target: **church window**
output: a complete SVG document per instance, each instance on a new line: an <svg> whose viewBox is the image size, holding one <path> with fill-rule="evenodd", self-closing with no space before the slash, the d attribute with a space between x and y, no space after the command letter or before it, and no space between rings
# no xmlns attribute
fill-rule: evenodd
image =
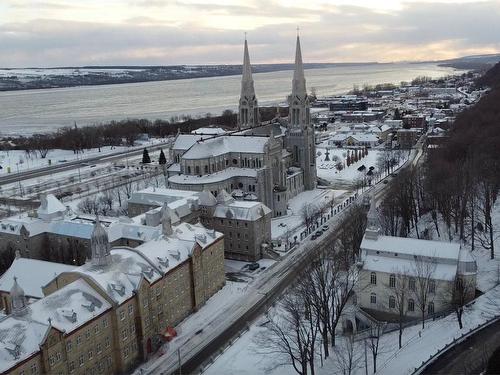
<svg viewBox="0 0 500 375"><path fill-rule="evenodd" d="M391 288L395 288L396 284L396 279L394 274L391 274L389 278L389 285Z"/></svg>
<svg viewBox="0 0 500 375"><path fill-rule="evenodd" d="M408 311L413 312L415 309L415 304L413 299L409 299L408 302Z"/></svg>
<svg viewBox="0 0 500 375"><path fill-rule="evenodd" d="M195 174L199 175L200 173L200 167L199 166L195 166Z"/></svg>
<svg viewBox="0 0 500 375"><path fill-rule="evenodd" d="M233 159L232 161L235 166L238 162L237 159Z"/></svg>
<svg viewBox="0 0 500 375"><path fill-rule="evenodd" d="M434 303L432 302L431 301L428 305L428 314L434 314Z"/></svg>
<svg viewBox="0 0 500 375"><path fill-rule="evenodd" d="M378 284L377 283L377 280L376 273L374 272L372 272L370 276L370 283L374 285Z"/></svg>
<svg viewBox="0 0 500 375"><path fill-rule="evenodd" d="M376 300L376 295L375 293L371 293L370 298L370 302L371 304L375 304L377 303Z"/></svg>
<svg viewBox="0 0 500 375"><path fill-rule="evenodd" d="M238 182L238 187L241 189L243 186L244 185L240 182L239 184Z"/></svg>
<svg viewBox="0 0 500 375"><path fill-rule="evenodd" d="M205 174L208 174L209 170L209 169L208 165L206 165L204 166Z"/></svg>
<svg viewBox="0 0 500 375"><path fill-rule="evenodd" d="M189 166L187 166L187 173L190 174L191 174L191 167Z"/></svg>

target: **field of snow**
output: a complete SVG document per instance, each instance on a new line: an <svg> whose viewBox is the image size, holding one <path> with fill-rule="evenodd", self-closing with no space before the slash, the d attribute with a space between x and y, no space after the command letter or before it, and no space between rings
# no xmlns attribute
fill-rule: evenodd
<svg viewBox="0 0 500 375"><path fill-rule="evenodd" d="M21 172L61 164L68 162L79 160L83 162L87 159L93 157L125 151L130 151L168 141L165 139L155 138L144 142L137 141L135 146L131 147L121 146L107 146L101 147L100 153L98 148L86 150L81 154L76 154L69 150L62 150L58 149L50 150L45 158L41 158L39 153L32 153L28 154L23 150L6 150L0 151L0 175L4 174Z"/></svg>
<svg viewBox="0 0 500 375"><path fill-rule="evenodd" d="M325 161L326 148L317 148L317 151L321 153L316 159L318 177L322 178L334 184L350 184L360 177L361 179L372 165L375 168L374 173L376 172L377 163L377 159L381 151L380 150L370 149L368 153L365 157L349 166L346 165L347 149L339 148L328 148L330 161ZM338 172L335 166L340 160L345 168ZM367 168L362 172L358 171L358 168L362 166L363 165Z"/></svg>

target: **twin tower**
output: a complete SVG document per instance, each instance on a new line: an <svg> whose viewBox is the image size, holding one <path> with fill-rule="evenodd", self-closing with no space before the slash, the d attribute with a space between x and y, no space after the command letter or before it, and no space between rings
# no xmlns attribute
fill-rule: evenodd
<svg viewBox="0 0 500 375"><path fill-rule="evenodd" d="M291 95L288 96L289 111L287 133L285 141L285 146L292 154L293 160L293 164L301 168L304 173L304 186L306 190L314 189L316 185L315 144L315 139L314 130L311 122L309 97L306 90L306 83L302 58L300 39L297 34L295 61ZM245 38L241 91L239 104L238 123L240 128L245 129L254 127L260 125L258 102L255 94L254 83L252 76L247 40Z"/></svg>

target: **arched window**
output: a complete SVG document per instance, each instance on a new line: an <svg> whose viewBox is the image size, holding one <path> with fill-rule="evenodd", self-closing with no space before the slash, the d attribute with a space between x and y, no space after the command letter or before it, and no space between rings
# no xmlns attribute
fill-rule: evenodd
<svg viewBox="0 0 500 375"><path fill-rule="evenodd" d="M408 311L412 312L415 311L415 304L413 299L409 299L408 302Z"/></svg>
<svg viewBox="0 0 500 375"><path fill-rule="evenodd" d="M394 296L390 296L389 299L389 308L395 308L396 301Z"/></svg>
<svg viewBox="0 0 500 375"><path fill-rule="evenodd" d="M376 302L376 295L375 293L371 293L370 298L370 303L372 304L376 304L377 300Z"/></svg>
<svg viewBox="0 0 500 375"><path fill-rule="evenodd" d="M416 289L416 287L415 278L411 277L409 280L409 289L413 291L417 290Z"/></svg>
<svg viewBox="0 0 500 375"><path fill-rule="evenodd" d="M391 274L389 278L389 285L391 288L395 288L396 286L396 278L394 274Z"/></svg>
<svg viewBox="0 0 500 375"><path fill-rule="evenodd" d="M375 272L372 272L370 278L370 283L374 285L378 284L377 283L377 277Z"/></svg>
<svg viewBox="0 0 500 375"><path fill-rule="evenodd" d="M191 174L191 168L189 165L187 168L187 173L190 174Z"/></svg>
<svg viewBox="0 0 500 375"><path fill-rule="evenodd" d="M200 173L200 167L199 166L195 166L195 174L199 175Z"/></svg>
<svg viewBox="0 0 500 375"><path fill-rule="evenodd" d="M432 302L431 301L428 305L428 313L429 315L434 314L434 303Z"/></svg>

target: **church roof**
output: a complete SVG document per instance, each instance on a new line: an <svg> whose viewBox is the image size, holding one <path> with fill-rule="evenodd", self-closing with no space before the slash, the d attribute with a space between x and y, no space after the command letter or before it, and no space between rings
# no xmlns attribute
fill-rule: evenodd
<svg viewBox="0 0 500 375"><path fill-rule="evenodd" d="M294 72L292 84L292 96L296 96L303 97L307 95L306 88L306 84L302 59L300 40L299 36L297 34L296 45L296 50Z"/></svg>
<svg viewBox="0 0 500 375"><path fill-rule="evenodd" d="M184 160L189 159L203 159L222 155L230 153L244 153L263 154L265 150L265 147L268 142L268 137L236 136L222 136L218 137L196 142L182 157Z"/></svg>

